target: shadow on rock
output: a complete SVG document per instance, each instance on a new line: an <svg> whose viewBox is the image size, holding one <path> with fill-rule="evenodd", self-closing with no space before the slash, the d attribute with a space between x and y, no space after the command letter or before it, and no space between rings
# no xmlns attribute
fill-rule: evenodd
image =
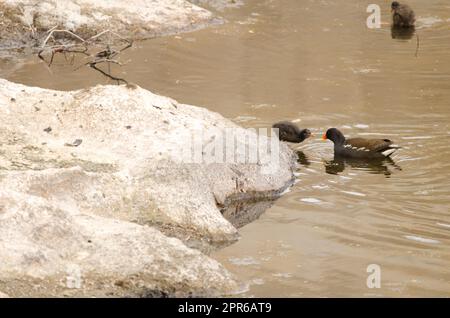
<svg viewBox="0 0 450 318"><path fill-rule="evenodd" d="M256 220L269 208L274 204L273 200L268 201L250 202L237 202L221 210L223 215L231 224L237 228L240 228Z"/></svg>

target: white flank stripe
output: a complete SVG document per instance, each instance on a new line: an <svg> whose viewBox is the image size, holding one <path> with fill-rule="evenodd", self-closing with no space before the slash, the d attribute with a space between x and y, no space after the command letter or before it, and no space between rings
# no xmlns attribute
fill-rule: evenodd
<svg viewBox="0 0 450 318"><path fill-rule="evenodd" d="M383 155L387 157L388 156L395 152L397 150L395 149L389 149L381 153L383 154Z"/></svg>

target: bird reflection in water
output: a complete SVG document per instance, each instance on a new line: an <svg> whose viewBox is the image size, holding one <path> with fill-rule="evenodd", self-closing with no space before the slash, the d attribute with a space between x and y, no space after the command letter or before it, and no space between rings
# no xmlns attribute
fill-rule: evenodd
<svg viewBox="0 0 450 318"><path fill-rule="evenodd" d="M304 153L303 151L298 150L296 151L297 157L297 162L302 165L307 167L311 165L311 163L308 158Z"/></svg>
<svg viewBox="0 0 450 318"><path fill-rule="evenodd" d="M373 174L382 174L386 176L386 177L390 177L394 170L402 171L401 167L394 162L391 158L388 158L380 160L368 160L344 158L335 156L333 160L325 161L324 162L325 169L326 173L336 175L341 173L347 168L348 168L366 171Z"/></svg>
<svg viewBox="0 0 450 318"><path fill-rule="evenodd" d="M401 40L408 40L412 39L415 34L416 36L416 44L415 57L417 57L419 53L420 45L420 41L418 33L416 33L415 28L414 26L407 28L392 26L391 29L391 35L392 39Z"/></svg>
<svg viewBox="0 0 450 318"><path fill-rule="evenodd" d="M391 29L391 35L392 39L405 40L411 40L415 33L415 28L414 26L407 28L392 26Z"/></svg>

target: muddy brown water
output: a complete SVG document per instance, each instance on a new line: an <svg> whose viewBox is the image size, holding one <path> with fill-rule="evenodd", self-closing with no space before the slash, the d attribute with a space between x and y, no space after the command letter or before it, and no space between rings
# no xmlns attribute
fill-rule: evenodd
<svg viewBox="0 0 450 318"><path fill-rule="evenodd" d="M240 229L241 241L212 255L249 286L243 296L450 296L450 3L446 0L408 0L418 15L417 30L420 40L419 55L415 57L416 39L393 39L388 24L375 31L366 27L366 8L369 3L378 3L382 8L382 22L389 22L389 1L348 1L248 0L242 7L218 11L229 23L204 30L139 43L120 58L128 65L112 70L127 79L155 92L175 98L181 102L204 106L220 113L246 127L266 127L281 119L296 120L300 126L310 128L316 136L297 147L300 155L296 185L257 220ZM59 57L49 71L36 57L26 57L19 61L1 60L0 76L16 82L48 88L69 90L108 82L104 77L86 68L76 71ZM371 163L333 161L332 143L320 141L321 134L331 126L340 128L346 135L390 138L403 147L393 158L393 162ZM366 284L368 264L378 264L381 269L381 288L369 289Z"/></svg>

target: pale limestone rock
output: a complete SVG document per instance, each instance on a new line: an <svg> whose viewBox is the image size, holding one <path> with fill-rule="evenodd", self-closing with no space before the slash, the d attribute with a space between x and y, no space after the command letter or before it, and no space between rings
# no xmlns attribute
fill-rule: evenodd
<svg viewBox="0 0 450 318"><path fill-rule="evenodd" d="M218 134L228 128L233 128L236 135L244 130L218 114L202 108L180 104L169 98L159 96L138 87L114 86L100 86L79 91L61 92L23 86L0 79L0 137L2 141L0 159L0 179L1 187L39 196L82 212L144 224L153 224L176 236L220 244L234 241L237 237L237 231L222 215L218 207L225 207L233 201L254 201L258 199L273 199L291 183L293 175L294 157L292 152L286 145L280 144L279 164L269 173L264 172L265 165L223 163L185 163L183 155L192 149L191 136L201 131L210 131ZM77 147L66 146L78 138L83 142ZM250 143L239 139L240 144L245 146Z"/></svg>
<svg viewBox="0 0 450 318"><path fill-rule="evenodd" d="M224 295L236 293L240 288L233 278L220 264L197 251L189 248L177 239L167 237L154 228L117 220L79 213L68 206L65 210L62 204L56 205L42 197L6 190L2 187L0 191L0 257L0 289L15 297L112 296L127 296L140 297L153 296Z"/></svg>
<svg viewBox="0 0 450 318"><path fill-rule="evenodd" d="M55 27L72 31L86 39L103 31L108 30L118 33L123 37L134 39L146 39L156 36L194 30L209 25L218 19L214 18L211 12L184 0L50 0L1 0L0 5L0 47L12 48L26 46L39 46L46 36L46 32Z"/></svg>
<svg viewBox="0 0 450 318"><path fill-rule="evenodd" d="M76 91L64 92L24 86L0 79L0 229L0 290L11 296L74 296L81 295L100 296L185 295L190 293L202 295L235 293L240 287L220 265L199 252L184 246L181 241L166 236L175 236L204 251L237 240L238 230L220 213L238 204L224 214L238 227L258 217L260 213L253 208L245 210L242 203L251 202L263 208L267 207L267 200L274 200L292 182L295 157L286 145L280 144L279 164L267 161L269 154L262 154L261 163L188 163L183 155L192 150L191 137L200 131L209 131L215 138L228 128L238 137L244 130L218 114L198 107L181 104L169 98L156 95L136 86L102 86ZM85 283L82 288L68 289L65 282L72 268L79 269ZM241 154L248 147L260 147L240 138L235 154ZM208 144L212 136L203 136L200 145Z"/></svg>

